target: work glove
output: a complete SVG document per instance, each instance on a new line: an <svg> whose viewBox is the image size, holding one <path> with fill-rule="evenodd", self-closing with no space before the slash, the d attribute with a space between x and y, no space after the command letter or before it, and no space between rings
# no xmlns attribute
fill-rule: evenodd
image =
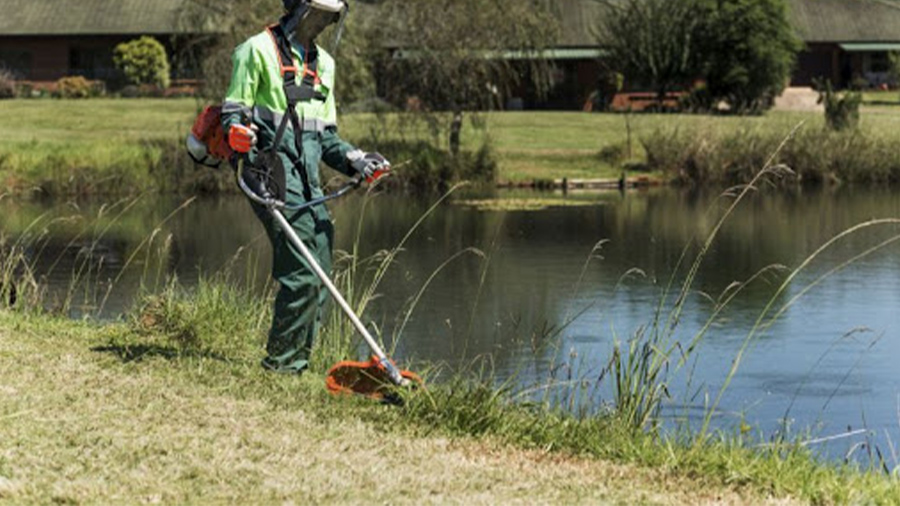
<svg viewBox="0 0 900 506"><path fill-rule="evenodd" d="M360 174L364 176L367 182L371 183L390 172L391 164L385 157L376 152L364 152L361 150L357 149L347 153L347 158L350 166Z"/></svg>
<svg viewBox="0 0 900 506"><path fill-rule="evenodd" d="M228 135L229 146L236 152L245 154L250 152L253 147L257 144L257 135L258 127L255 125L248 126L240 124L235 124L230 127Z"/></svg>

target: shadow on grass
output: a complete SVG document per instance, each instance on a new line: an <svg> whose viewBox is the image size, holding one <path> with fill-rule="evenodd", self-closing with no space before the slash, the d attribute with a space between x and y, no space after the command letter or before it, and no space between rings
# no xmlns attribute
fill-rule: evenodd
<svg viewBox="0 0 900 506"><path fill-rule="evenodd" d="M109 353L114 355L124 363L140 362L147 358L163 358L167 360L173 360L185 358L194 358L211 359L223 362L231 361L225 356L210 351L198 350L189 350L168 346L139 344L133 345L126 345L110 344L110 345L91 347L91 351L99 353Z"/></svg>

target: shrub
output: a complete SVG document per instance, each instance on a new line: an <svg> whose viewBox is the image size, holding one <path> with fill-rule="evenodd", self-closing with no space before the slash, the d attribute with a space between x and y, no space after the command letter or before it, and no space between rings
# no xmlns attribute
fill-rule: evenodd
<svg viewBox="0 0 900 506"><path fill-rule="evenodd" d="M114 62L117 68L121 70L130 84L139 85L152 85L162 88L168 88L170 68L165 48L158 41L151 37L145 36L139 39L119 44L114 50Z"/></svg>
<svg viewBox="0 0 900 506"><path fill-rule="evenodd" d="M57 95L62 98L72 99L83 98L87 98L91 96L93 86L91 82L81 76L70 76L61 78L57 82Z"/></svg>
<svg viewBox="0 0 900 506"><path fill-rule="evenodd" d="M0 68L0 99L5 99L14 98L16 95L16 82L13 73L7 69Z"/></svg>
<svg viewBox="0 0 900 506"><path fill-rule="evenodd" d="M621 91L624 85L624 77L622 73L605 70L598 79L597 83L597 87L588 98L592 111L608 111L614 99L615 95Z"/></svg>
<svg viewBox="0 0 900 506"><path fill-rule="evenodd" d="M127 85L120 90L119 95L123 98L137 98L141 96L141 92L139 87L135 85Z"/></svg>
<svg viewBox="0 0 900 506"><path fill-rule="evenodd" d="M607 163L611 165L615 165L619 164L629 157L628 148L627 144L623 143L618 143L605 146L601 149L598 155L599 160Z"/></svg>
<svg viewBox="0 0 900 506"><path fill-rule="evenodd" d="M24 98L33 98L35 90L33 86L29 83L18 83L16 86L16 96Z"/></svg>
<svg viewBox="0 0 900 506"><path fill-rule="evenodd" d="M709 108L713 108L720 100L726 102L733 113L758 113L773 106L774 97L780 94L789 78L796 54L802 46L788 20L786 0L698 0L701 8L699 31L695 34L699 42L697 58L708 87Z"/></svg>
<svg viewBox="0 0 900 506"><path fill-rule="evenodd" d="M830 80L821 81L816 79L815 86L819 94L818 103L825 105L825 111L826 123L829 128L837 131L855 128L859 122L859 108L862 102L862 94L858 91L849 91L842 94L839 94L834 91Z"/></svg>
<svg viewBox="0 0 900 506"><path fill-rule="evenodd" d="M403 167L398 169L391 180L414 192L443 192L455 183L466 181L477 184L492 183L495 179L497 165L493 151L487 143L475 151L460 151L456 156L424 140L386 140L370 144L380 152Z"/></svg>
<svg viewBox="0 0 900 506"><path fill-rule="evenodd" d="M101 80L95 80L90 82L90 97L100 97L106 95L106 83Z"/></svg>

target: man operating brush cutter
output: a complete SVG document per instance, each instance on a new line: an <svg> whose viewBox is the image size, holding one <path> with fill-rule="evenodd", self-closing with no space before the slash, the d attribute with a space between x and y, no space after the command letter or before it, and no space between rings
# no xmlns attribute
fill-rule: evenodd
<svg viewBox="0 0 900 506"><path fill-rule="evenodd" d="M370 183L390 171L390 163L380 154L363 152L341 139L337 132L334 90L335 60L316 43L316 38L327 26L342 22L348 8L344 0L284 0L285 13L281 20L237 47L233 55L233 74L221 112L221 123L238 170L238 181L266 231L273 249L273 276L279 283L263 367L274 372L299 374L306 370L324 306L329 292L376 354L377 369L396 385L406 383L404 376L389 360L329 279L332 259L333 225L324 201L342 195L365 179ZM323 196L318 168L321 160L354 180L342 190L330 196Z"/></svg>

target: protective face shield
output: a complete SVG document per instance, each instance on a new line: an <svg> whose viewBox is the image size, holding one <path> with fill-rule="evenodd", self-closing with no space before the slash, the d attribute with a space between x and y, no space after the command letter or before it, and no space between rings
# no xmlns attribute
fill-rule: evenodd
<svg viewBox="0 0 900 506"><path fill-rule="evenodd" d="M303 34L311 40L316 37L331 24L339 23L331 50L336 51L343 28L345 16L349 8L345 0L283 0L283 4L287 13L281 21L286 33L293 35L299 27Z"/></svg>

